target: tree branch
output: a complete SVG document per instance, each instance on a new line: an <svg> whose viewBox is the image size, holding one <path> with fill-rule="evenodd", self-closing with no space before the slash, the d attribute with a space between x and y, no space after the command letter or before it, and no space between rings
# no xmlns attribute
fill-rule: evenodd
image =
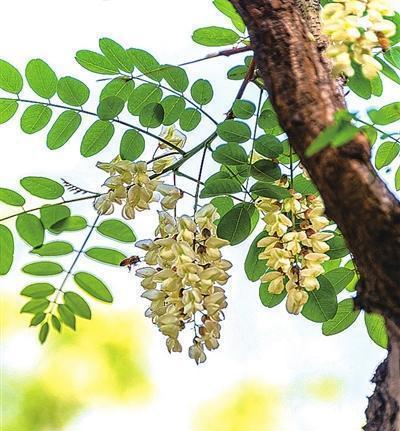
<svg viewBox="0 0 400 431"><path fill-rule="evenodd" d="M321 131L333 123L334 113L345 106L342 88L331 76L329 64L321 51L309 36L309 31L296 6L295 0L231 0L247 25L259 72L264 81L282 128L287 132L289 141L316 184L324 200L327 214L335 221L345 237L360 274L357 302L362 309L379 313L385 317L389 327L390 346L388 363L400 361L394 346L400 345L400 226L400 207L399 203L376 173L370 162L370 146L366 137L360 133L351 143L339 148L328 148L309 158L305 158L305 150ZM392 381L385 381L390 395L398 407L392 427L381 422L379 428L365 428L369 430L392 431L399 429L400 390L395 391L394 386L400 387L400 368L398 363L387 376Z"/></svg>

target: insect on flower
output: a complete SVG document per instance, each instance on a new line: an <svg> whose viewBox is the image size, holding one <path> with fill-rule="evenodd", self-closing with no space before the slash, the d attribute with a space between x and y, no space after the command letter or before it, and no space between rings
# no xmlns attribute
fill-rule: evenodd
<svg viewBox="0 0 400 431"><path fill-rule="evenodd" d="M130 271L132 267L136 266L141 260L141 259L139 256L135 255L130 257L129 257L121 261L120 264L121 267L128 267L129 272Z"/></svg>

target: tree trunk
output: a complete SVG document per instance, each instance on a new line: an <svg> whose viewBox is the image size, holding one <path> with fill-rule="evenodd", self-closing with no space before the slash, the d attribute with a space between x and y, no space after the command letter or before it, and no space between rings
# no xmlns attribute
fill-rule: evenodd
<svg viewBox="0 0 400 431"><path fill-rule="evenodd" d="M386 318L390 342L388 358L378 369L374 378L376 389L367 409L367 431L400 431L400 207L399 203L376 173L370 162L370 145L365 135L360 133L351 142L340 148L327 148L310 158L304 157L305 150L321 131L333 123L334 112L345 107L342 88L332 77L329 63L310 36L309 31L297 8L295 0L231 0L247 25L257 66L278 116L281 126L287 134L289 141L317 186L325 203L327 215L334 220L343 234L360 275L360 281L357 291L357 304L366 311L379 313Z"/></svg>

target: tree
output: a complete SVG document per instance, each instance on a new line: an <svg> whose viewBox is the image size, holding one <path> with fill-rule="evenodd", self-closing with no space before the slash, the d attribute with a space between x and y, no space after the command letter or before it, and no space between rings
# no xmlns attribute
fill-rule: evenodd
<svg viewBox="0 0 400 431"><path fill-rule="evenodd" d="M261 280L260 297L266 307L276 306L286 298L286 310L321 324L324 335L332 335L348 328L364 309L366 326L373 340L386 347L385 319L389 338L388 359L376 370L376 389L367 409L367 430L399 430L400 385L399 294L399 203L371 166L370 146L377 140L376 169L388 167L399 155L399 138L385 127L400 119L399 102L368 111L369 119L346 111L343 86L365 99L381 94L382 74L400 84L395 68L399 66L398 35L393 30L399 21L385 1L368 4L361 2L329 3L324 7L326 40L320 30L318 5L288 0L214 0L215 6L231 19L236 30L214 27L195 30L193 40L205 46L234 46L197 61L254 51L242 64L228 71L228 78L243 81L224 122L218 123L206 110L213 97L212 83L202 78L191 84L183 66L162 65L149 53L137 48L125 49L112 39L100 39L100 53L88 50L77 51L76 61L87 70L107 76L96 113L83 108L91 92L83 82L68 76L59 79L48 64L39 59L31 60L24 71L28 85L42 100L22 99L23 78L16 68L1 60L0 88L13 96L0 99L0 123L13 118L19 105L30 104L21 117L21 129L30 135L48 126L54 109L62 111L47 134L47 147L54 150L66 144L81 125L82 115L96 117L81 141L81 156L94 157L112 141L116 126L126 127L117 156L111 163L97 163L108 175L105 193L91 192L63 180L63 185L49 178L32 176L21 179L21 186L32 195L55 203L17 212L15 230L42 260L23 266L24 273L42 277L66 273L58 287L42 282L26 286L21 293L29 299L21 311L33 314L31 325L40 326L39 339L44 343L51 328L60 332L62 325L75 329L77 317L91 319L91 309L82 293L112 303L112 294L101 278L75 269L82 255L106 264L136 266L144 291L143 295L151 304L146 313L167 338L168 351L182 351L178 336L181 330L193 323L195 337L188 354L199 363L205 360L204 348L212 350L218 347L223 311L227 304L223 285L227 282L230 265L221 255L222 246L238 244L258 230L244 264L249 281ZM129 223L100 217L111 214L116 204L123 204L122 214L126 220L134 219L135 212L147 210L157 194L161 199L160 223L154 239L135 243L146 254L128 257L113 248L87 247L88 241L95 231L115 241L134 242L136 238ZM73 253L73 247L66 241L45 242L45 237L83 229L88 231L68 270L55 262L42 259ZM12 266L14 243L12 231L4 224L0 225L0 274L6 274ZM196 145L185 151L186 135L198 127L202 119L213 122L217 130ZM71 213L68 203L91 200L99 213L90 229L85 219ZM362 34L352 25L347 33L334 25L338 17L359 17L367 13L374 17ZM15 191L2 188L0 200L17 208L25 205L25 198ZM194 198L194 215L177 217L177 202ZM221 169L203 182L202 176L208 153ZM157 143L152 160L138 161L145 147L145 137ZM183 168L196 156L200 157L198 174L191 176ZM260 88L256 103L243 98L249 84ZM65 290L71 274L79 290ZM67 190L83 196L64 199ZM200 199L211 199L211 203L198 208ZM396 174L396 189L400 189L399 169ZM372 31L373 37L357 51ZM193 192L184 185L193 182Z"/></svg>

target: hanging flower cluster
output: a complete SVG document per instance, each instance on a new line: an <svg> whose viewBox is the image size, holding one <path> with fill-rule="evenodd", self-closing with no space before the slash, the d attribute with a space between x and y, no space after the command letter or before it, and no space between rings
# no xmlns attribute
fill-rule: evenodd
<svg viewBox="0 0 400 431"><path fill-rule="evenodd" d="M264 249L259 255L259 259L267 261L266 265L269 270L260 280L268 284L268 292L274 294L281 294L286 288L287 294L286 308L290 314L299 314L308 299L308 292L320 287L317 277L325 272L322 263L330 259L326 253L329 249L329 245L325 242L335 236L331 233L321 231L331 223L324 215L324 206L321 198L313 195L305 196L290 189L292 197L281 200L266 198L260 198L256 201L256 205L264 214L265 230L269 234L258 242L257 246Z"/></svg>
<svg viewBox="0 0 400 431"><path fill-rule="evenodd" d="M169 352L182 352L182 347L178 339L180 332L188 325L193 325L195 334L192 345L189 349L189 356L199 364L206 360L205 348L212 350L218 347L221 327L219 322L224 318L223 310L227 305L225 291L221 286L225 285L229 277L227 270L232 266L229 261L222 259L220 248L230 243L216 236L216 226L214 222L219 216L215 207L209 203L195 213L194 221L190 216L173 217L166 212L159 212L159 223L154 240L144 240L137 242L136 246L146 251L144 260L148 266L137 270L136 275L142 279L141 285L144 289L142 296L150 301L150 306L145 313L167 338L166 343Z"/></svg>
<svg viewBox="0 0 400 431"><path fill-rule="evenodd" d="M353 61L361 66L362 72L366 78L373 79L383 67L373 56L373 49L377 47L387 48L388 38L394 35L396 31L396 25L391 21L384 18L395 14L391 0L335 0L334 2L326 4L322 10L323 30L330 40L330 45L327 50L327 54L333 61L333 72L338 75L342 73L350 77L354 75Z"/></svg>
<svg viewBox="0 0 400 431"><path fill-rule="evenodd" d="M135 211L141 211L149 209L149 204L157 199L156 191L162 196L161 203L162 208L166 210L175 208L177 202L182 196L182 191L175 186L166 184L162 181L154 180L149 179L151 172L148 172L147 163L142 161L136 162L132 162L123 160L118 156L109 163L104 163L98 162L97 167L110 174L110 177L106 180L104 184L110 190L97 198L94 205L99 214L106 215L112 214L114 210L114 204L123 205L122 212L123 217L127 219L135 219Z"/></svg>

